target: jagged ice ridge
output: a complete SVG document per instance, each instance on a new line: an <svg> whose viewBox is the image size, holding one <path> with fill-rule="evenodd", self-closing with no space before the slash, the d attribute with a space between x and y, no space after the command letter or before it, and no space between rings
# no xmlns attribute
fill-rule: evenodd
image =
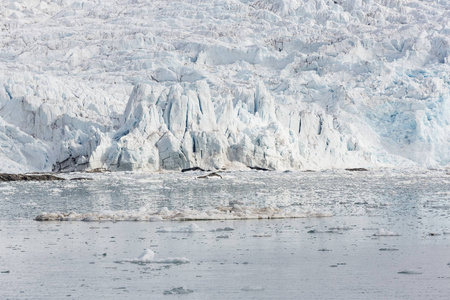
<svg viewBox="0 0 450 300"><path fill-rule="evenodd" d="M0 172L89 170L99 168L114 170L177 170L196 166L206 169L235 168L249 166L273 169L312 169L358 167L450 166L450 91L449 87L450 1L348 0L210 0L162 1L125 0L78 1L3 0L0 7Z"/></svg>

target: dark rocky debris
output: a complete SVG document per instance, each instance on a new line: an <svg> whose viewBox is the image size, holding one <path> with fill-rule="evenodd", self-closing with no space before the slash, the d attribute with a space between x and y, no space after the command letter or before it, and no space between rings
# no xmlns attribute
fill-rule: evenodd
<svg viewBox="0 0 450 300"><path fill-rule="evenodd" d="M48 174L42 174L38 175L32 174L12 174L0 173L0 182L21 181L57 181L66 180L63 178Z"/></svg>
<svg viewBox="0 0 450 300"><path fill-rule="evenodd" d="M92 178L78 177L74 177L76 178L72 178L69 180L76 181L89 180L93 180Z"/></svg>
<svg viewBox="0 0 450 300"><path fill-rule="evenodd" d="M205 170L199 167L191 167L193 168L182 169L181 172L182 172L185 173L183 172L196 171L203 171L201 172L205 171Z"/></svg>
<svg viewBox="0 0 450 300"><path fill-rule="evenodd" d="M269 169L256 166L248 166L249 168L253 170L264 171L272 171L270 170Z"/></svg>
<svg viewBox="0 0 450 300"><path fill-rule="evenodd" d="M368 171L368 169L362 168L348 168L344 170L348 171Z"/></svg>

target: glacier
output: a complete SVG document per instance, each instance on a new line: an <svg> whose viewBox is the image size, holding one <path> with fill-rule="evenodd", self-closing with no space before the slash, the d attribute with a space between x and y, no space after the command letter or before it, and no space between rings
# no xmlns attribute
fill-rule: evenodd
<svg viewBox="0 0 450 300"><path fill-rule="evenodd" d="M412 167L450 168L450 1L351 0L94 0L90 1L54 0L2 0L0 11L0 172L111 170L115 171L140 170L146 171L175 170L197 167L210 170L255 167L272 170L349 168Z"/></svg>

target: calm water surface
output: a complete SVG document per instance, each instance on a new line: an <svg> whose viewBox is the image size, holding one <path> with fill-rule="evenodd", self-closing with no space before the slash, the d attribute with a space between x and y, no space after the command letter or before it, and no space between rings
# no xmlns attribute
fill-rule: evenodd
<svg viewBox="0 0 450 300"><path fill-rule="evenodd" d="M420 173L386 172L354 173L347 172L291 173L237 172L223 173L223 180L198 180L195 174L133 174L117 173L89 175L95 180L35 183L0 183L0 299L76 299L85 298L216 299L447 299L450 292L450 176L443 172L429 171ZM37 222L32 219L41 212L74 211L80 213L107 210L138 210L143 207L153 209L164 207L171 209L188 208L202 209L227 204L231 201L256 206L296 207L332 213L334 217L297 219L230 221L195 221L197 232L174 232L195 223L191 222ZM126 261L139 256L146 248L155 251L155 259L186 258L190 263L131 263Z"/></svg>

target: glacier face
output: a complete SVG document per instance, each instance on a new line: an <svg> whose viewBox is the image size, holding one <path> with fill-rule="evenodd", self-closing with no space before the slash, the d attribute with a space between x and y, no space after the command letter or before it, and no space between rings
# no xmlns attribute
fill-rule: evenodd
<svg viewBox="0 0 450 300"><path fill-rule="evenodd" d="M236 168L247 166L271 169L311 169L357 167L450 166L450 1L348 0L184 0L119 0L75 1L4 0L0 5L0 170L6 172L82 170L100 168L115 170L176 170L198 166L205 169Z"/></svg>

